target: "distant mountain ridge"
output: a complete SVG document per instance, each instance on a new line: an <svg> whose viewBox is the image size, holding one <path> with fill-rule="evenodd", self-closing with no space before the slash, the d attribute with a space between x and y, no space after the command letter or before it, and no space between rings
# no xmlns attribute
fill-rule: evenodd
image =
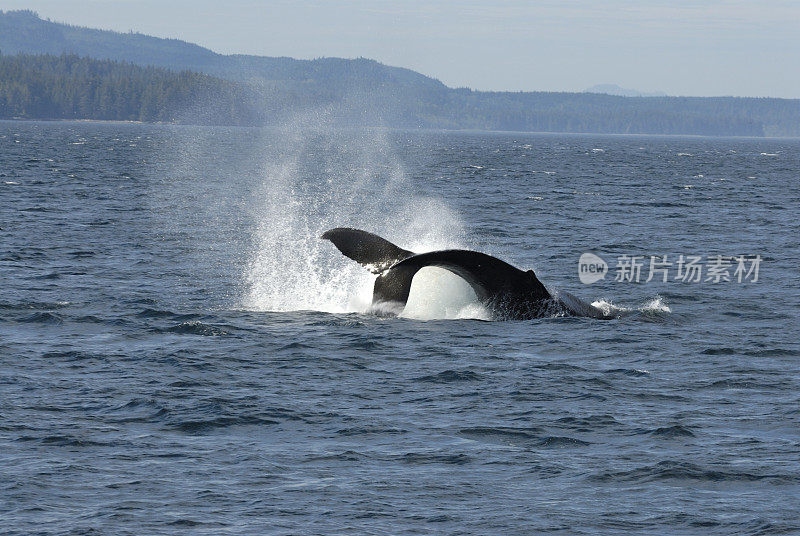
<svg viewBox="0 0 800 536"><path fill-rule="evenodd" d="M314 60L240 55L222 55L197 45L178 40L78 27L43 20L33 11L0 12L0 54L51 54L73 53L80 56L119 61L147 67L154 66L177 71L190 70L232 81L248 89L233 91L242 95L258 94L250 102L260 102L264 110L256 114L268 123L290 120L298 113L323 110L334 124L396 127L558 132L759 136L767 135L800 136L800 100L717 97L713 98L663 97L625 97L596 93L508 92L485 92L450 88L435 79L405 68L387 66L370 59L323 58ZM162 111L153 116L167 117L173 114ZM4 83L25 84L0 79L0 90ZM104 72L115 72L117 68L109 67ZM10 95L19 95L17 91L6 91ZM184 122L193 120L182 115Z"/></svg>
<svg viewBox="0 0 800 536"><path fill-rule="evenodd" d="M620 96L629 97L665 97L668 95L663 92L643 92L638 90L623 88L615 84L598 84L583 91L586 93L596 93Z"/></svg>
<svg viewBox="0 0 800 536"><path fill-rule="evenodd" d="M398 85L425 85L432 88L445 89L443 83L408 69L387 66L368 59L347 60L338 58L324 58L313 60L301 60L285 57L268 57L245 55L222 55L198 45L179 40L154 37L138 33L123 33L74 26L43 20L33 11L0 12L0 52L5 54L32 53L59 55L63 53L128 62L140 65L182 70L187 69L238 81L257 80L274 82L300 82L330 77L333 73L339 74L342 81L368 77L390 81Z"/></svg>

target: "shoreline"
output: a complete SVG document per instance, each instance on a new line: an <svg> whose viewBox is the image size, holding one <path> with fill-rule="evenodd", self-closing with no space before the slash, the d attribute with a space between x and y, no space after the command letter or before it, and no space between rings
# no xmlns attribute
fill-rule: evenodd
<svg viewBox="0 0 800 536"><path fill-rule="evenodd" d="M42 118L33 118L14 117L10 118L0 118L0 121L17 122L71 122L111 124L173 124L171 123L149 123L137 120L108 120L98 119L80 118L70 119L62 118L58 119Z"/></svg>
<svg viewBox="0 0 800 536"><path fill-rule="evenodd" d="M517 135L548 135L580 136L637 137L683 138L715 139L724 138L762 140L799 140L800 136L763 136L715 135L691 134L625 133L601 132L543 131L524 131L434 128L428 127L413 128L405 127L392 127L373 125L356 127L350 126L331 127L331 130L348 130L373 129L402 132L431 132L455 134ZM108 120L83 118L79 119L38 119L14 117L16 118L0 118L0 122L19 123L70 123L124 125L142 125L188 127L250 129L264 129L279 128L283 125L244 126L240 125L207 125L191 123L165 122L148 122L136 120Z"/></svg>

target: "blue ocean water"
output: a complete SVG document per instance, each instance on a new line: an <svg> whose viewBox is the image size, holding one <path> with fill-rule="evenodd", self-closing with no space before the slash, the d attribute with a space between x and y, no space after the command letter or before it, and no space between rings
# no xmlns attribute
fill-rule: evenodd
<svg viewBox="0 0 800 536"><path fill-rule="evenodd" d="M800 257L800 140L416 132L327 129L311 116L276 130L106 124L0 122L0 531L11 534L800 534L800 343ZM415 252L455 246L485 251L536 273L543 282L620 312L614 321L564 317L494 323L475 303L461 280L434 270L419 274L405 315L392 319L368 313L372 276L317 237L336 225L364 228ZM646 281L651 255L676 263L680 255L702 257L705 270L715 256L760 258L758 279L719 281L681 281L673 264L667 281ZM607 278L587 286L578 278L578 257L592 251L610 264ZM641 281L616 281L615 270L622 255L643 257Z"/></svg>

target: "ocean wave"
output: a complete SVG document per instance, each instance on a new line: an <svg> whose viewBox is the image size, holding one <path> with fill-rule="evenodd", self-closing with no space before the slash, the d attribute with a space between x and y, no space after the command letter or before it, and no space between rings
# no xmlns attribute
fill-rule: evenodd
<svg viewBox="0 0 800 536"><path fill-rule="evenodd" d="M706 468L695 463L669 460L665 460L652 465L648 465L625 471L609 472L603 472L590 476L590 480L598 482L638 482L643 483L674 480L685 480L697 482L766 482L776 484L795 484L800 483L800 476L795 474L782 474L770 473L762 474L744 471L714 469Z"/></svg>
<svg viewBox="0 0 800 536"><path fill-rule="evenodd" d="M767 349L753 350L745 350L741 353L753 357L793 357L800 356L800 351L783 348L765 348Z"/></svg>
<svg viewBox="0 0 800 536"><path fill-rule="evenodd" d="M152 330L158 333L169 333L185 335L214 336L224 336L232 334L228 331L219 327L198 321L190 321L188 322L183 322L165 329L158 329Z"/></svg>
<svg viewBox="0 0 800 536"><path fill-rule="evenodd" d="M725 378L709 382L700 387L704 389L724 389L747 390L753 389L764 390L776 390L780 391L791 387L791 383L780 379L773 381L764 381L751 377L737 377L735 378Z"/></svg>
<svg viewBox="0 0 800 536"><path fill-rule="evenodd" d="M55 313L49 312L37 312L17 319L19 323L30 323L50 325L61 325L63 322L63 317Z"/></svg>
<svg viewBox="0 0 800 536"><path fill-rule="evenodd" d="M514 446L549 448L566 448L591 445L586 441L572 437L547 435L542 428L476 427L460 429L459 435L468 439L504 444Z"/></svg>
<svg viewBox="0 0 800 536"><path fill-rule="evenodd" d="M417 381L439 383L444 383L477 381L481 379L480 375L472 371L466 370L462 371L452 370L446 370L437 374L424 376L415 379Z"/></svg>
<svg viewBox="0 0 800 536"><path fill-rule="evenodd" d="M701 353L705 355L733 355L737 353L737 349L726 347L712 347L704 349Z"/></svg>
<svg viewBox="0 0 800 536"><path fill-rule="evenodd" d="M278 424L280 422L273 419L251 415L241 415L239 416L222 416L205 419L179 421L168 424L168 428L174 430L189 434L201 434L210 432L216 429L237 426L266 426Z"/></svg>
<svg viewBox="0 0 800 536"><path fill-rule="evenodd" d="M43 445L62 447L79 447L83 448L96 447L118 447L124 444L120 440L108 441L101 441L92 439L63 434L65 435L49 435L41 437L35 436L20 436L16 441L25 442L37 442Z"/></svg>
<svg viewBox="0 0 800 536"><path fill-rule="evenodd" d="M650 375L650 371L639 369L616 368L602 371L606 374L621 374L626 376L641 377Z"/></svg>
<svg viewBox="0 0 800 536"><path fill-rule="evenodd" d="M406 433L406 430L392 427L386 427L374 425L365 426L346 428L340 429L336 431L336 434L344 437L370 435L381 435L385 434L394 435Z"/></svg>
<svg viewBox="0 0 800 536"><path fill-rule="evenodd" d="M459 430L459 435L469 439L495 442L499 442L507 444L518 444L522 442L533 442L539 440L544 430L536 427L528 428L496 427L472 427Z"/></svg>
<svg viewBox="0 0 800 536"><path fill-rule="evenodd" d="M137 313L136 316L142 318L165 319L170 319L176 321L182 321L184 322L198 319L201 316L197 314L188 314L173 312L173 311L150 308L145 308Z"/></svg>
<svg viewBox="0 0 800 536"><path fill-rule="evenodd" d="M590 432L595 431L601 428L612 427L616 427L622 424L609 414L600 414L581 417L570 416L557 419L558 424L580 432Z"/></svg>
<svg viewBox="0 0 800 536"><path fill-rule="evenodd" d="M461 465L469 463L473 460L471 457L463 453L455 454L425 453L423 452L410 452L394 457L405 463L418 465L425 464L444 464Z"/></svg>
<svg viewBox="0 0 800 536"><path fill-rule="evenodd" d="M659 427L655 429L648 431L648 434L655 437L666 439L673 439L691 437L695 437L695 434L688 427L681 425L673 425L671 426Z"/></svg>
<svg viewBox="0 0 800 536"><path fill-rule="evenodd" d="M542 447L555 448L564 448L586 446L590 445L590 442L571 437L559 436L548 436L540 439L538 445Z"/></svg>

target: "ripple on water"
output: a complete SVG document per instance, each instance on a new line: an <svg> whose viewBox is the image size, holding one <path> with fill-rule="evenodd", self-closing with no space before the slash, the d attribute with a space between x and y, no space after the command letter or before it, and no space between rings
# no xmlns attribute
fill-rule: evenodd
<svg viewBox="0 0 800 536"><path fill-rule="evenodd" d="M590 445L590 442L571 437L547 435L544 429L535 427L529 428L497 427L476 427L459 429L459 435L465 438L477 441L530 448L534 447L545 448L570 448Z"/></svg>
<svg viewBox="0 0 800 536"><path fill-rule="evenodd" d="M604 428L613 427L619 427L623 425L610 414L600 414L596 415L591 415L583 417L579 416L573 416L563 417L556 420L556 424L581 432L592 432L600 430Z"/></svg>
<svg viewBox="0 0 800 536"><path fill-rule="evenodd" d="M459 371L457 370L446 370L437 374L424 376L415 379L418 381L422 382L441 383L468 382L481 380L481 375L475 372L468 370Z"/></svg>
<svg viewBox="0 0 800 536"><path fill-rule="evenodd" d="M209 433L218 429L223 429L236 426L251 426L260 427L278 424L279 421L261 416L253 415L236 415L232 416L218 417L205 419L193 420L184 420L167 423L167 428L173 430L188 434L198 435Z"/></svg>
<svg viewBox="0 0 800 536"><path fill-rule="evenodd" d="M0 449L5 524L20 533L163 532L251 534L269 532L351 533L602 534L769 534L796 531L800 403L797 372L795 252L798 142L574 136L371 133L363 144L356 133L277 136L271 131L159 126L49 125L0 122L0 136L23 130L32 143L0 145L0 172L14 182L0 194ZM526 322L423 321L307 310L312 303L334 311L365 311L373 278L317 236L325 224L364 226L407 247L471 247L537 271L543 281L605 304L629 304L624 315L610 323L565 317ZM614 273L592 286L580 286L575 262L582 251L596 251L611 264L622 255L701 255L762 254L762 280L756 283L614 282ZM679 198L670 196L699 173L730 180L720 184L704 180ZM27 172L25 159L58 160L59 171ZM605 166L587 165L578 155L606 146ZM734 164L704 149L738 150ZM532 145L524 161L513 157L519 144ZM279 252L279 261L254 272L251 263L271 260ZM269 311L272 292L281 295L281 311ZM695 159L671 158L678 150L694 153ZM465 161L486 167L462 173ZM65 149L80 136L91 143ZM264 290L253 304L251 285ZM738 180L744 172L764 180Z"/></svg>
<svg viewBox="0 0 800 536"><path fill-rule="evenodd" d="M689 427L681 425L674 425L670 426L660 427L646 432L653 437L665 439L677 439L691 437L695 437L695 435Z"/></svg>
<svg viewBox="0 0 800 536"><path fill-rule="evenodd" d="M195 321L182 322L178 324L164 329L156 328L153 331L157 333L169 333L185 335L214 336L224 336L229 335L232 333L220 327L195 320Z"/></svg>
<svg viewBox="0 0 800 536"><path fill-rule="evenodd" d="M637 482L642 483L662 481L676 481L685 480L699 482L764 482L774 484L795 484L800 483L800 475L788 473L761 473L745 471L725 470L707 468L695 463L670 460L665 460L652 465L642 466L631 470L623 471L601 472L589 477L590 480L598 482Z"/></svg>
<svg viewBox="0 0 800 536"><path fill-rule="evenodd" d="M23 323L27 323L49 325L61 325L64 321L62 316L58 314L50 312L38 312L18 318L18 322Z"/></svg>

